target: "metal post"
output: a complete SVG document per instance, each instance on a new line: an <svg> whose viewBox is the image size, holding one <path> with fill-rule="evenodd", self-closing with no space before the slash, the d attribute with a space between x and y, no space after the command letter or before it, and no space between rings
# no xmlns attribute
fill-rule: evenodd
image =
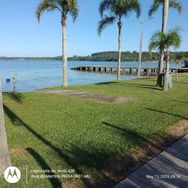
<svg viewBox="0 0 188 188"><path fill-rule="evenodd" d="M179 76L178 72L179 66L180 61L178 61L176 65L176 81L178 84L179 80Z"/></svg>
<svg viewBox="0 0 188 188"><path fill-rule="evenodd" d="M16 77L14 75L12 79L13 81L13 92L16 92Z"/></svg>
<svg viewBox="0 0 188 188"><path fill-rule="evenodd" d="M137 77L140 78L141 65L142 57L142 46L143 42L141 41L143 41L143 37L144 23L142 22L140 22L141 27L140 34L140 41L139 56L139 61L138 68Z"/></svg>
<svg viewBox="0 0 188 188"><path fill-rule="evenodd" d="M153 17L152 17L149 19L144 21L140 21L139 23L141 27L140 32L140 41L139 56L139 61L138 66L137 77L140 78L141 70L142 55L142 51L143 39L144 25L145 23L153 19Z"/></svg>

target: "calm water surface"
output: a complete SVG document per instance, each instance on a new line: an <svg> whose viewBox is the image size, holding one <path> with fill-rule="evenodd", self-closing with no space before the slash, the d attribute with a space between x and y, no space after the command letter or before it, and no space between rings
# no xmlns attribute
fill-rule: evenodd
<svg viewBox="0 0 188 188"><path fill-rule="evenodd" d="M6 83L6 79L11 78L16 75L16 91L31 91L51 86L55 86L62 85L62 61L40 60L0 60L0 75L2 79L2 85L3 91L12 91L12 80L10 83ZM82 62L78 61L78 62L74 61L68 63L69 69L68 71L69 85L85 84L102 82L111 81L116 79L116 75L114 74L90 73L92 72L82 72L70 70L71 66L72 67L83 65L109 65L116 66L116 62L85 62L87 61ZM122 62L122 66L136 66L139 64L136 62ZM158 63L144 62L142 66L156 67ZM136 77L130 76L122 76L121 79L133 79ZM175 64L171 64L171 66L175 66Z"/></svg>

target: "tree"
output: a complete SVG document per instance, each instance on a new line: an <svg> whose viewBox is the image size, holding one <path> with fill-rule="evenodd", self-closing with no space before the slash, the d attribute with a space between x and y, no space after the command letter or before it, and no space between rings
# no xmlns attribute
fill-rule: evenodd
<svg viewBox="0 0 188 188"><path fill-rule="evenodd" d="M166 33L160 32L158 32L154 33L150 40L149 46L149 50L150 52L154 49L161 51L161 49L163 49L166 55L166 70L164 82L163 89L165 91L169 90L168 89L168 84L169 70L169 66L170 54L169 50L171 47L178 48L180 46L181 42L181 37L179 33L180 28L175 28L177 29L173 29Z"/></svg>
<svg viewBox="0 0 188 188"><path fill-rule="evenodd" d="M67 67L67 36L66 32L67 20L67 16L70 15L72 16L74 22L78 16L78 11L77 0L41 0L41 1L37 8L36 13L37 20L40 21L41 15L45 12L47 11L48 12L57 10L61 15L62 34L62 51L63 69L63 84L64 86L68 86Z"/></svg>
<svg viewBox="0 0 188 188"><path fill-rule="evenodd" d="M138 18L140 16L140 12L141 12L139 0L104 0L100 3L99 10L99 11L101 18L98 25L98 34L101 35L102 31L108 26L116 22L117 22L118 30L118 57L117 76L117 80L121 79L120 78L121 60L122 36L122 25L123 25L122 21L123 17L127 17L131 12L135 12ZM108 13L107 15L105 14Z"/></svg>
<svg viewBox="0 0 188 188"><path fill-rule="evenodd" d="M181 13L182 7L181 2L178 0L153 0L153 4L152 4L148 14L150 15L148 16L152 16L158 9L161 4L163 6L162 15L162 25L161 32L165 33L166 32L168 19L169 8L173 8L177 10L178 10L179 13ZM158 77L163 71L163 67L164 55L164 51L165 50L161 49L160 54L159 68L158 73ZM158 82L157 85L159 84Z"/></svg>

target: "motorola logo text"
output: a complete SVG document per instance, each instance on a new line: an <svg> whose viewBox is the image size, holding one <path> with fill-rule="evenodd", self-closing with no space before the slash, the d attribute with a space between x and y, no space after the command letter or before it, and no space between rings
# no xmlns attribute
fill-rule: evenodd
<svg viewBox="0 0 188 188"><path fill-rule="evenodd" d="M21 176L21 172L20 171L17 167L12 166L10 167L9 167L5 170L4 175L5 180L10 183L16 183L20 180Z"/></svg>

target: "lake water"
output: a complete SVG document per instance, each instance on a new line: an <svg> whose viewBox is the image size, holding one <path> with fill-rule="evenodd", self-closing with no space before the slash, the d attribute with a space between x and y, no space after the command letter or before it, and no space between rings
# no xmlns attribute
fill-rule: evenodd
<svg viewBox="0 0 188 188"><path fill-rule="evenodd" d="M62 61L42 60L0 60L0 75L2 79L2 87L3 91L12 91L12 77L16 75L16 90L24 92L31 91L51 86L57 86L62 85ZM111 81L116 79L116 74L107 74L86 72L82 72L70 70L70 68L82 65L107 65L116 66L116 62L87 62L76 61L68 63L68 73L69 85L84 84ZM123 62L121 66L138 66L138 62ZM157 63L149 62L143 62L141 66L157 67ZM136 77L130 76L121 76L121 79L133 79ZM11 83L6 83L7 78L11 79ZM171 64L171 66L175 66L175 64Z"/></svg>

